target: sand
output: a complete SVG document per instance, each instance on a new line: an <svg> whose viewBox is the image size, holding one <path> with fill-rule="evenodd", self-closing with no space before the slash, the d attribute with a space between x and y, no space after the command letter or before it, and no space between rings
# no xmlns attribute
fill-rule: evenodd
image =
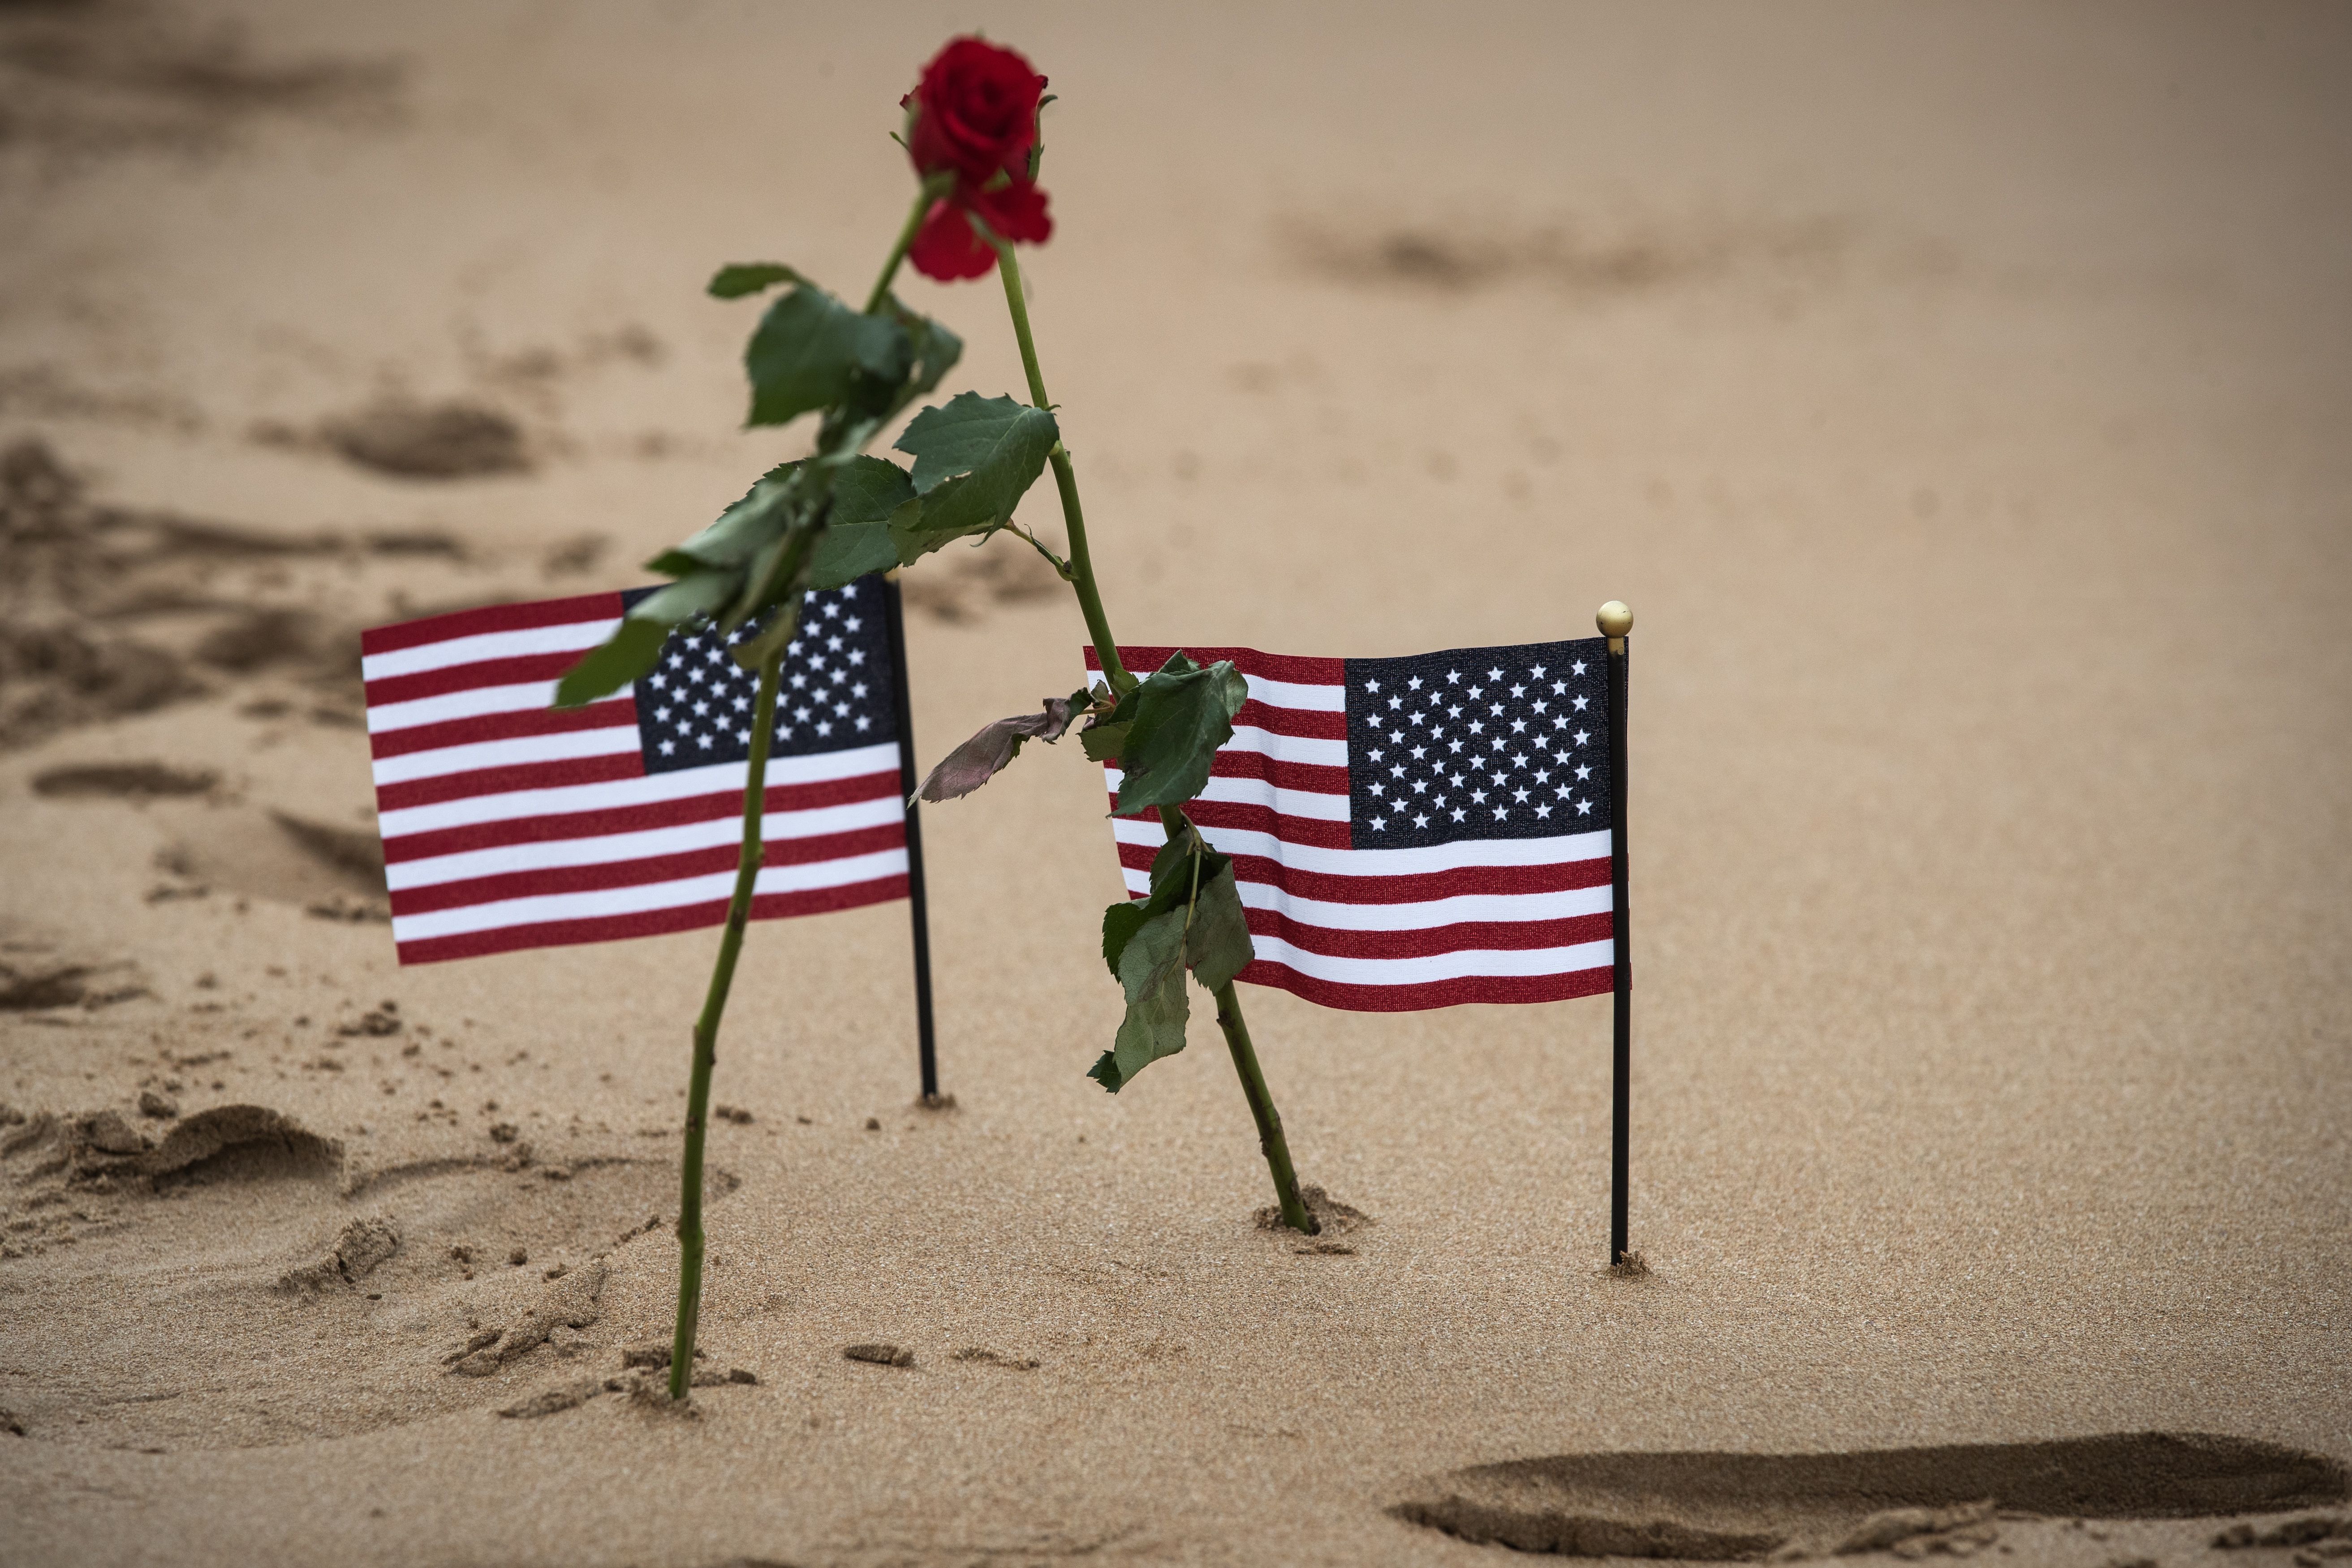
<svg viewBox="0 0 2352 1568"><path fill-rule="evenodd" d="M0 443L8 510L0 620L0 1558L13 1564L1477 1563L1494 1522L1595 1550L1698 1550L1707 1529L1818 1551L1849 1538L2066 1565L2196 1559L2242 1515L2254 1540L2326 1500L2352 1450L2352 734L2351 18L2331 6L925 7L89 5L0 6ZM947 1111L918 1109L903 905L754 927L719 1057L709 1281L692 1416L636 1397L670 1312L680 1098L711 932L399 971L381 913L355 632L434 608L616 587L804 437L738 432L747 307L698 296L715 264L774 257L860 288L906 200L893 103L940 38L982 24L1053 76L1045 178L1061 227L1029 267L1045 367L1085 484L1108 600L1123 637L1364 656L1585 634L1604 598L1634 605L1634 1240L1650 1275L1607 1275L1608 1005L1347 1016L1253 990L1250 1017L1304 1176L1368 1218L1321 1249L1254 1222L1271 1192L1214 1032L1111 1099L1083 1076L1118 1016L1092 934L1117 886L1097 773L1071 747L1033 748L978 796L927 810ZM1072 682L1079 618L1005 542L929 561L909 580L916 732L926 756ZM972 345L951 389L1019 385L995 292L909 284ZM2240 1475L2188 1512L2130 1479L2188 1452ZM1999 1498L2032 1447L2126 1434L2064 1462L2078 1489ZM1986 1490L1929 1497L1885 1450L1950 1447Z"/></svg>

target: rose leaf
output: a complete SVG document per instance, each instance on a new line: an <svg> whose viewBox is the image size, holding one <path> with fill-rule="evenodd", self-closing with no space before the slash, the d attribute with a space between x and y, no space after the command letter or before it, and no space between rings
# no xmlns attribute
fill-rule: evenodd
<svg viewBox="0 0 2352 1568"><path fill-rule="evenodd" d="M803 284L777 300L767 311L746 349L745 364L753 390L748 425L781 425L812 410L846 403L881 383L894 389L905 381L913 361L913 347L906 329L894 319L857 313L824 290Z"/></svg>
<svg viewBox="0 0 2352 1568"><path fill-rule="evenodd" d="M1147 920L1123 944L1117 971L1127 998L1127 1009L1111 1050L1105 1052L1087 1074L1115 1094L1149 1063L1183 1049L1190 1003L1183 984L1185 942L1183 911L1173 910Z"/></svg>
<svg viewBox="0 0 2352 1568"><path fill-rule="evenodd" d="M1186 938L1186 961L1200 984L1213 991L1230 983L1255 957L1244 910L1239 898L1230 858L1212 874L1204 873L1192 908L1191 921Z"/></svg>
<svg viewBox="0 0 2352 1568"><path fill-rule="evenodd" d="M1133 717L1119 752L1123 775L1115 810L1119 816L1156 805L1180 805L1198 795L1208 781L1214 753L1232 736L1232 721L1247 698L1246 683L1229 660L1201 668L1180 651L1134 690Z"/></svg>
<svg viewBox="0 0 2352 1568"><path fill-rule="evenodd" d="M927 495L947 479L961 475L985 476L994 483L1015 473L1026 473L1018 489L1027 489L1059 435L1052 414L1006 396L989 398L966 391L945 404L926 408L910 422L895 447L916 458L911 477L915 490Z"/></svg>
<svg viewBox="0 0 2352 1568"><path fill-rule="evenodd" d="M707 287L709 294L718 299L730 300L760 292L777 282L791 281L800 286L808 281L793 268L775 263L730 264L721 268L713 277Z"/></svg>

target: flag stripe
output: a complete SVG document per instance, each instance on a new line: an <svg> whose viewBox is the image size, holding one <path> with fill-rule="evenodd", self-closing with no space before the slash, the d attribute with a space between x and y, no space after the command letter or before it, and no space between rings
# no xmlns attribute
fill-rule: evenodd
<svg viewBox="0 0 2352 1568"><path fill-rule="evenodd" d="M634 721L625 726L600 720L598 726L583 730L550 731L457 744L375 759L374 773L378 787L450 774L619 753L639 756L641 741Z"/></svg>
<svg viewBox="0 0 2352 1568"><path fill-rule="evenodd" d="M407 811L422 811L453 803L467 805L509 799L514 792L529 792L638 780L644 776L642 754L619 754L550 763L529 762L505 766L455 773L398 784L377 783L379 823Z"/></svg>
<svg viewBox="0 0 2352 1568"><path fill-rule="evenodd" d="M1416 875L1380 876L1337 875L1307 869L1263 856L1235 853L1238 880L1338 903L1414 903L1476 893L1524 894L1610 886L1610 864L1605 858L1524 867L1475 866ZM1149 869L1163 838L1155 836L1150 843L1119 841L1119 858L1131 892L1147 889Z"/></svg>
<svg viewBox="0 0 2352 1568"><path fill-rule="evenodd" d="M749 774L747 763L734 763L646 776L639 758L625 774L576 781L550 775L535 787L528 778L499 785L502 793L455 797L385 814L381 826L387 839L409 834L536 816L623 809L719 794L730 795L739 802ZM771 803L778 790L816 786L887 776L895 784L898 752L895 742L798 757L772 758L765 776Z"/></svg>
<svg viewBox="0 0 2352 1568"><path fill-rule="evenodd" d="M499 904L701 879L715 873L731 879L740 856L740 835L736 840L667 854L639 854L629 858L571 862L393 889L390 903L397 924L399 917L476 905ZM762 868L813 864L903 850L903 818L894 815L887 825L799 838L770 837L763 846Z"/></svg>
<svg viewBox="0 0 2352 1568"><path fill-rule="evenodd" d="M740 853L743 827L738 816L716 816L692 823L511 845L387 862L387 885L393 891L481 879L489 876L570 868L604 862L661 858L716 847ZM761 832L772 861L780 844L903 823L904 807L897 800L894 795L860 803L763 816Z"/></svg>
<svg viewBox="0 0 2352 1568"><path fill-rule="evenodd" d="M1337 1009L1373 1012L1419 1011L1470 1004L1535 1004L1606 994L1613 990L1613 973L1606 965L1538 976L1475 976L1419 984L1362 984L1335 982L1301 973L1286 964L1259 961L1245 967L1237 977L1243 981L1284 989L1318 1005Z"/></svg>
<svg viewBox="0 0 2352 1568"><path fill-rule="evenodd" d="M377 760L445 751L488 742L627 726L627 742L632 749L639 745L635 728L638 718L633 700L625 698L616 701L603 701L573 709L554 710L542 701L526 710L487 712L372 734L371 753Z"/></svg>
<svg viewBox="0 0 2352 1568"><path fill-rule="evenodd" d="M580 660L578 651L565 651L482 660L366 681L364 690L372 721L378 720L383 711L404 704L465 691L543 682L550 689ZM388 723L379 723L378 728L394 727Z"/></svg>
<svg viewBox="0 0 2352 1568"><path fill-rule="evenodd" d="M409 831L386 838L387 865L497 847L642 831L715 819L740 824L742 805L740 783L736 788L670 799L647 799L598 810L516 816L438 829ZM898 797L897 776L880 774L802 785L773 784L765 791L764 812L770 816Z"/></svg>
<svg viewBox="0 0 2352 1568"><path fill-rule="evenodd" d="M1608 944L1612 920L1609 912L1556 921L1471 921L1414 930L1337 930L1286 920L1276 911L1253 909L1246 912L1254 938L1277 939L1299 952L1323 957L1377 960L1435 957L1470 952L1564 949L1585 943Z"/></svg>
<svg viewBox="0 0 2352 1568"><path fill-rule="evenodd" d="M596 595L587 602L594 618L582 620L570 616L522 624L492 624L493 612L468 613L484 616L478 631L444 640L428 640L378 651L371 650L363 634L362 680L368 682L457 666L480 664L530 656L569 652L576 656L606 641L621 620L618 595Z"/></svg>
<svg viewBox="0 0 2352 1568"><path fill-rule="evenodd" d="M1345 660L1290 658L1233 648L1186 649L1198 663L1230 658L1250 685L1231 741L1216 754L1206 787L1185 809L1211 846L1231 857L1257 958L1239 978L1287 989L1327 1006L1396 1012L1465 1004L1549 1001L1608 991L1613 983L1610 833L1600 830L1540 837L1470 837L1391 850L1355 847ZM1166 838L1156 811L1113 816L1113 839L1130 896L1148 895L1150 868ZM1121 659L1138 674L1158 669L1174 649L1122 648ZM1114 812L1123 774L1115 762L1104 773Z"/></svg>
<svg viewBox="0 0 2352 1568"><path fill-rule="evenodd" d="M435 963L531 948L606 942L701 929L724 922L729 900L722 900L614 916L551 921L403 942L399 952L403 964ZM766 920L829 912L907 897L908 879L904 873L861 883L754 897L751 919Z"/></svg>
<svg viewBox="0 0 2352 1568"><path fill-rule="evenodd" d="M401 942L507 926L628 914L715 901L722 905L731 892L736 870L731 864L721 869L652 882L573 893L517 897L393 919L394 936ZM754 894L802 891L904 875L907 869L906 851L902 847L814 863L764 866L758 874Z"/></svg>

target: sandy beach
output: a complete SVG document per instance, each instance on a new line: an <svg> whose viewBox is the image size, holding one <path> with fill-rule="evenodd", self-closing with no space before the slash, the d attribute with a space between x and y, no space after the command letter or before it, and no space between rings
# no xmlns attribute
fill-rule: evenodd
<svg viewBox="0 0 2352 1568"><path fill-rule="evenodd" d="M1933 1532L2022 1564L2284 1563L2309 1542L2207 1555L2225 1529L2352 1508L2352 14L2330 5L894 6L159 4L0 4L0 1563L47 1564L1479 1564L1615 1510L1666 1531L1583 1539L1586 1552L1827 1552L1884 1506L1998 1500ZM924 810L946 1110L919 1107L905 904L753 926L719 1049L703 1341L713 1378L684 1417L631 1402L625 1354L668 1337L687 1044L713 931L400 968L386 920L357 648L360 629L446 609L623 587L809 435L740 429L749 304L700 292L719 263L773 258L861 290L909 199L897 101L941 40L979 27L1046 71L1053 242L1024 256L1038 337L1121 638L1356 657L1587 636L1603 599L1633 605L1633 1240L1650 1277L1608 1275L1609 1003L1371 1015L1250 988L1251 1024L1304 1178L1360 1214L1318 1247L1253 1219L1272 1192L1216 1031L1112 1098L1084 1076L1120 1016L1095 932L1119 885L1097 770L1071 745L1032 748L984 792ZM924 759L1077 681L1084 625L1026 547L1003 537L908 574L914 731ZM999 289L908 279L901 292L970 343L944 392L1022 390ZM1020 519L1061 536L1049 485Z"/></svg>

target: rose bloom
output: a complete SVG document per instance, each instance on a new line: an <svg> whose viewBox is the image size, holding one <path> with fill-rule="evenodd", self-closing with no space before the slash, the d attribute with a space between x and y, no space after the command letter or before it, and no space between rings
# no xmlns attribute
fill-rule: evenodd
<svg viewBox="0 0 2352 1568"><path fill-rule="evenodd" d="M908 252L917 270L941 281L982 277L995 266L996 255L970 222L975 215L997 237L1012 242L1044 243L1052 233L1046 194L1028 177L1028 160L1035 142L1038 105L1046 81L1022 55L974 37L953 38L929 64L917 89L901 101L910 110L907 143L914 166L924 177L951 172L953 188L931 207Z"/></svg>

